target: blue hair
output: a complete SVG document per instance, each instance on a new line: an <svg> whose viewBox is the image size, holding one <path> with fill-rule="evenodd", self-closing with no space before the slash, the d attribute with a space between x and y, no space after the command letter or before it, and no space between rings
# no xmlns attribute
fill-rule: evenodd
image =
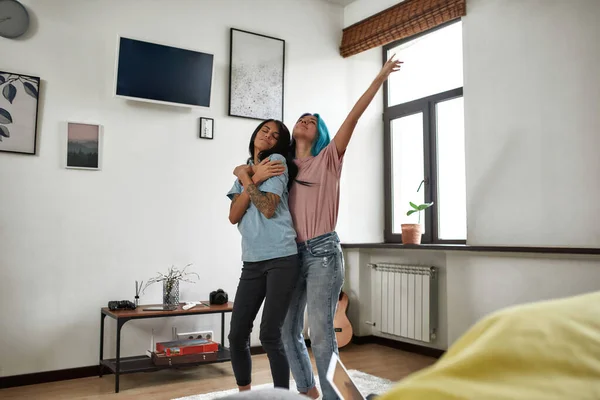
<svg viewBox="0 0 600 400"><path fill-rule="evenodd" d="M311 156L317 156L330 142L330 135L327 126L320 115L317 113L312 114L310 113L304 113L300 118L310 115L316 117L317 121L317 137L313 144L311 148Z"/></svg>

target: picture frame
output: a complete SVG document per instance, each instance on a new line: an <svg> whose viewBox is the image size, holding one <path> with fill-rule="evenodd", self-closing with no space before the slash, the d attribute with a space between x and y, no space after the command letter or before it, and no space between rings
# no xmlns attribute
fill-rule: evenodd
<svg viewBox="0 0 600 400"><path fill-rule="evenodd" d="M284 110L285 53L285 40L242 30L231 27L230 34L230 69L229 84L230 90L228 115L238 117L261 120L272 119L283 120Z"/></svg>
<svg viewBox="0 0 600 400"><path fill-rule="evenodd" d="M14 153L28 155L37 155L37 136L40 88L41 81L40 77L5 71L0 71L0 152Z"/></svg>
<svg viewBox="0 0 600 400"><path fill-rule="evenodd" d="M214 119L206 117L201 117L199 122L199 138L212 140L214 137Z"/></svg>
<svg viewBox="0 0 600 400"><path fill-rule="evenodd" d="M65 169L94 170L98 171L102 169L103 126L97 123L90 122L68 121L66 124L66 138Z"/></svg>

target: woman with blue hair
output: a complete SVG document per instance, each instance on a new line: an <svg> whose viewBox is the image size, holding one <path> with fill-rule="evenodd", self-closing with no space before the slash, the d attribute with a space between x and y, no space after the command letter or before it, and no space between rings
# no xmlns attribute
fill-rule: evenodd
<svg viewBox="0 0 600 400"><path fill-rule="evenodd" d="M381 86L391 73L400 69L401 62L393 60L393 56L385 64L373 82L353 107L335 136L331 141L326 124L319 114L305 114L300 117L293 128L292 156L298 168L298 174L290 191L289 206L297 236L298 253L301 263L300 273L284 325L282 334L287 357L299 392L315 399L319 397L310 360L303 336L304 324L304 310L308 309L311 345L316 362L324 400L337 399L337 395L326 379L327 370L332 354L338 352L333 322L339 296L344 280L344 263L339 239L335 229L338 215L339 189L343 157L357 123Z"/></svg>

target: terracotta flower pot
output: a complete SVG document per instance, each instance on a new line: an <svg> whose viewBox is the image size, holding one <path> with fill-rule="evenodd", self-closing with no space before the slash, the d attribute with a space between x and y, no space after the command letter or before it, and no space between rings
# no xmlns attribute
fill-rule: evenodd
<svg viewBox="0 0 600 400"><path fill-rule="evenodd" d="M420 224L401 224L402 236L402 244L415 244L417 245L421 243L422 233L422 228Z"/></svg>

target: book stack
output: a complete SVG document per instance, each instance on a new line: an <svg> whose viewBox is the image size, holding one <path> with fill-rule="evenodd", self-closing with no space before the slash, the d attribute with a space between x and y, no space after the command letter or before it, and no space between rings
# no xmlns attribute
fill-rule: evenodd
<svg viewBox="0 0 600 400"><path fill-rule="evenodd" d="M155 365L170 365L201 362L204 361L215 361L217 358L217 353L219 349L219 344L210 340L204 339L185 339L172 341L156 343L156 351L152 353L152 359Z"/></svg>

